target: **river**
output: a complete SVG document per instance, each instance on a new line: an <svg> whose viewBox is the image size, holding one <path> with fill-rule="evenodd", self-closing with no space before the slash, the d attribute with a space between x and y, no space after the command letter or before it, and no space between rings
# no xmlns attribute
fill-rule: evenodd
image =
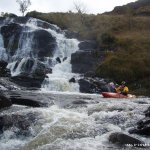
<svg viewBox="0 0 150 150"><path fill-rule="evenodd" d="M109 135L114 132L120 132L128 134L129 129L135 126L136 122L145 117L143 111L147 109L150 104L149 98L117 99L105 99L99 94L84 94L79 92L79 82L71 83L68 80L74 77L77 81L81 78L80 74L72 73L72 67L70 62L71 58L71 54L79 50L78 43L80 42L76 39L70 39L66 38L64 33L60 28L55 25L49 24L37 19L31 18L25 23L16 23L14 19L6 19L0 24L0 28L6 25L5 29L10 23L17 28L16 32L21 32L18 42L18 47L13 52L11 47L14 40L14 36L10 36L7 49L4 48L4 43L2 35L0 33L0 59L8 62L8 67L11 71L12 76L16 76L24 72L32 75L38 63L52 69L52 73L48 73L41 87L38 91L23 91L30 95L34 94L38 101L47 103L47 107L36 108L24 106L14 105L0 112L2 117L5 115L9 118L13 117L13 125L6 124L4 131L0 135L0 149L3 150L81 150L126 149L133 149L133 147L121 146L113 144L108 140ZM45 50L48 46L43 48L43 43L46 38L43 41L42 37L44 34L51 42L46 44L55 44L54 51L52 48L53 55L48 55ZM133 136L143 141L148 144L150 143L150 139L145 137L134 134ZM36 40L37 35L42 35ZM47 56L42 56L44 52ZM30 67L29 62L33 63ZM38 40L41 42L39 46ZM22 130L18 129L21 127ZM9 120L5 119L9 122Z"/></svg>
<svg viewBox="0 0 150 150"><path fill-rule="evenodd" d="M90 150L113 149L132 149L132 147L121 146L117 146L109 142L108 137L113 132L122 132L128 134L128 130L133 127L136 123L138 121L144 117L143 111L147 108L150 104L149 98L122 99L104 99L101 95L91 94L67 93L53 92L47 93L39 92L36 94L42 95L48 97L47 101L50 105L46 108L33 108L14 105L8 110L1 112L4 114L10 115L15 114L20 115L20 114L25 116L31 113L36 114L37 111L36 121L32 123L29 129L30 134L24 135L18 135L15 126L6 131L0 136L0 140L1 150L23 150L34 150L32 149L41 150ZM135 135L131 135L147 143L150 143L150 139L143 136ZM53 101L53 104L50 102Z"/></svg>

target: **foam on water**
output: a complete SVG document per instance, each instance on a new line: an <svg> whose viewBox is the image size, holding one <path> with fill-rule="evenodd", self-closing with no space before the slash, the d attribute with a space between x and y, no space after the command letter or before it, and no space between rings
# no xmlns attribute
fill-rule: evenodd
<svg viewBox="0 0 150 150"><path fill-rule="evenodd" d="M52 68L52 74L47 74L47 78L45 78L45 80L42 85L42 91L50 91L75 92L79 92L79 87L78 83L69 83L69 79L73 78L74 76L77 80L79 76L79 75L72 73L72 69L70 61L71 61L71 54L75 52L79 49L78 47L79 41L76 39L70 39L66 38L63 32L60 28L55 25L51 24L45 22L34 18L30 18L25 25L21 24L20 24L22 27L22 31L19 39L18 48L13 55L14 56L9 56L9 51L14 42L14 38L13 35L9 41L7 50L8 52L6 52L1 34L0 35L0 59L2 59L9 62L8 67L11 71L12 76L16 76L23 72L23 67L26 63L29 58L36 59L38 58L38 55L36 51L33 51L33 45L36 45L36 41L34 38L34 32L37 30L44 30L50 33L56 40L57 45L55 51L53 55L53 57L44 57L45 61L41 63L43 63L47 66ZM38 24L42 24L45 23L50 26L49 27L45 29L40 25ZM4 20L4 24L11 23L9 22L14 22L14 20L9 19L5 21ZM50 58L52 61L52 66L48 66L51 64L47 63ZM59 58L61 61L61 63L58 63L55 58Z"/></svg>
<svg viewBox="0 0 150 150"><path fill-rule="evenodd" d="M40 93L45 92L53 94L57 96L50 95L49 99L54 101L54 105L47 108L17 108L17 111L11 110L5 110L5 114L9 115L16 114L26 116L28 113L35 114L35 123L30 123L29 135L24 135L18 136L17 131L18 129L14 126L3 132L0 136L0 149L3 150L51 150L91 150L114 149L128 149L128 147L119 147L110 143L108 140L108 136L113 132L122 132L128 134L128 130L136 124L136 122L144 117L143 111L150 105L150 100L145 98L137 99L104 99L99 95L82 94L78 93L79 89L79 85L76 83L69 83L68 80L73 77L78 78L79 75L71 73L71 63L70 65L71 54L78 50L78 41L75 39L67 39L62 32L61 34L55 31L60 29L56 26L52 25L57 30L52 30L51 28L43 29L51 33L54 38L55 36L57 43L57 47L52 60L53 64L52 68L53 70L52 74L48 74L47 77L43 83ZM15 75L20 73L23 65L30 56L35 57L37 56L32 54L32 38L31 32L41 29L37 23L37 19L30 19L25 26L29 27L25 29L20 38L19 47L9 65L8 66L13 74ZM0 35L0 50L1 57L5 58L6 51L5 50L3 44L2 36ZM143 136L133 135L133 137L136 137L150 144L150 139ZM77 100L86 101L87 103L83 105L71 103L74 99ZM15 65L18 59L20 59L18 67L14 70ZM61 63L56 62L56 57L60 57ZM75 105L71 108L68 104ZM60 101L64 105L58 105ZM10 23L10 20L6 21ZM47 60L51 58L46 58ZM67 93L62 93L64 91Z"/></svg>
<svg viewBox="0 0 150 150"><path fill-rule="evenodd" d="M149 106L150 102L146 99L141 99L127 100L119 99L119 101L114 99L105 100L99 97L99 103L95 104L88 104L87 107L82 107L78 106L75 110L69 107L64 109L54 105L48 108L39 108L23 109L23 111L19 110L20 111L14 113L20 114L19 113L23 114L29 112L37 112L41 115L36 119L37 123L31 126L32 132L35 134L32 134L28 137L20 139L14 136L11 129L3 134L3 139L0 140L0 144L4 147L2 150L11 149L9 150L15 149L18 144L18 148L25 150L33 149L38 150L47 150L51 149L56 150L62 149L67 150L73 149L74 150L82 149L80 150L87 150L116 149L125 149L128 147L120 147L116 145L111 144L108 140L108 136L113 132L122 132L128 135L128 130L136 124L136 122L144 117L143 111ZM131 135L148 143L149 143L150 139L143 136ZM140 104L135 102L141 100L148 104ZM97 96L92 95L93 101L97 101ZM10 147L10 145L13 140L16 141L15 144ZM77 96L84 98L85 94Z"/></svg>
<svg viewBox="0 0 150 150"><path fill-rule="evenodd" d="M5 47L4 49L4 44L3 39L1 33L0 34L0 60L8 60L8 56L7 55ZM0 27L0 29L1 29L1 28Z"/></svg>

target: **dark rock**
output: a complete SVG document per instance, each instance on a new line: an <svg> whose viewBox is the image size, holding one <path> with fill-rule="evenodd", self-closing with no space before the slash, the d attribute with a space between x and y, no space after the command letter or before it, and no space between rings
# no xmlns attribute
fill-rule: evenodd
<svg viewBox="0 0 150 150"><path fill-rule="evenodd" d="M0 60L0 69L5 69L7 67L8 63L2 60Z"/></svg>
<svg viewBox="0 0 150 150"><path fill-rule="evenodd" d="M66 37L71 39L74 38L78 39L79 37L79 33L67 30L64 30L65 35Z"/></svg>
<svg viewBox="0 0 150 150"><path fill-rule="evenodd" d="M22 105L26 106L35 107L46 107L53 104L53 100L52 102L51 97L45 94L41 94L36 91L35 92L31 91L25 92L27 91L18 90L16 91L5 91L5 94L7 94L7 96L12 102L12 104Z"/></svg>
<svg viewBox="0 0 150 150"><path fill-rule="evenodd" d="M51 74L52 73L52 69L50 68L46 68L45 71L46 74Z"/></svg>
<svg viewBox="0 0 150 150"><path fill-rule="evenodd" d="M46 74L45 78L49 78Z"/></svg>
<svg viewBox="0 0 150 150"><path fill-rule="evenodd" d="M35 87L40 88L43 81L46 76L47 73L52 73L52 69L51 68L47 68L45 64L35 59L29 58L27 58L22 65L20 71L21 73L16 76L11 77L12 81L21 86L28 87ZM17 62L16 65L15 65L13 70L17 69L18 66L20 62L20 60L18 64Z"/></svg>
<svg viewBox="0 0 150 150"><path fill-rule="evenodd" d="M57 57L56 60L58 63L61 63L61 61L59 57Z"/></svg>
<svg viewBox="0 0 150 150"><path fill-rule="evenodd" d="M128 131L130 134L134 134L145 135L149 136L150 134L150 126L146 126L148 127L145 127L141 129L139 129L133 128Z"/></svg>
<svg viewBox="0 0 150 150"><path fill-rule="evenodd" d="M7 107L10 107L12 104L10 99L8 99L0 90L0 109Z"/></svg>
<svg viewBox="0 0 150 150"><path fill-rule="evenodd" d="M21 99L17 97L12 96L10 99L11 99L13 105L14 104L26 106L35 107L41 107L40 103L36 101L29 99L21 98Z"/></svg>
<svg viewBox="0 0 150 150"><path fill-rule="evenodd" d="M137 123L138 126L137 127L138 129L142 129L144 127L148 125L150 125L150 118L148 117L147 117L143 119L138 122Z"/></svg>
<svg viewBox="0 0 150 150"><path fill-rule="evenodd" d="M7 50L7 53L12 56L13 56L16 51L18 47L18 44L20 36L22 29L22 28L19 24L15 23L11 23L7 25L1 27L1 33L3 37L4 42L4 46Z"/></svg>
<svg viewBox="0 0 150 150"><path fill-rule="evenodd" d="M149 136L150 134L150 118L148 117L145 118L141 120L137 123L137 127L135 128L130 129L129 132L131 134L136 134L145 135Z"/></svg>
<svg viewBox="0 0 150 150"><path fill-rule="evenodd" d="M13 126L13 129L16 128L19 130L13 131L17 134L15 135L24 135L31 134L30 131L30 126L36 124L37 116L41 115L37 112L31 112L33 113L22 114L24 115L19 114L3 115L0 116L0 131L2 132L9 129L10 131Z"/></svg>
<svg viewBox="0 0 150 150"><path fill-rule="evenodd" d="M47 72L51 71L50 70L48 71L49 68L46 68L45 64L39 61L36 61L38 62L34 62L36 63L33 70L30 72L30 76L34 77L35 78L41 78L41 79L45 78Z"/></svg>
<svg viewBox="0 0 150 150"><path fill-rule="evenodd" d="M27 59L23 58L25 59L24 62L22 62L21 61L21 60L16 61L15 65L14 66L13 71L15 72L20 63L20 61L22 64L20 71L21 72L30 73L31 72L33 67L35 63L35 60L32 58L25 58Z"/></svg>
<svg viewBox="0 0 150 150"><path fill-rule="evenodd" d="M79 49L82 50L93 50L97 48L97 43L94 41L86 40L88 41L81 41L79 44Z"/></svg>
<svg viewBox="0 0 150 150"><path fill-rule="evenodd" d="M93 86L92 83L91 85L89 81L82 79L81 79L77 82L79 82L80 88L80 92L85 93L92 93L91 88L92 90Z"/></svg>
<svg viewBox="0 0 150 150"><path fill-rule="evenodd" d="M98 64L102 61L103 57L103 56L98 54L97 56L97 53L94 51L77 51L77 52L72 54L71 56L72 72L77 73L85 73L91 71L95 71Z"/></svg>
<svg viewBox="0 0 150 150"><path fill-rule="evenodd" d="M2 60L0 62L0 77L10 77L11 75L10 70L6 68L8 63Z"/></svg>
<svg viewBox="0 0 150 150"><path fill-rule="evenodd" d="M90 77L94 78L96 76L94 71L88 71L90 72L86 72L84 75L84 77Z"/></svg>
<svg viewBox="0 0 150 150"><path fill-rule="evenodd" d="M19 24L26 24L27 22L30 18L28 17L23 17L19 16L19 17L14 18L14 22L18 23Z"/></svg>
<svg viewBox="0 0 150 150"><path fill-rule="evenodd" d="M53 55L53 54L57 45L56 42L55 38L47 31L43 30L37 30L32 34L34 34L34 38L33 38L35 42L32 45L33 52L38 55L39 58L48 57L54 56Z"/></svg>
<svg viewBox="0 0 150 150"><path fill-rule="evenodd" d="M145 111L144 112L145 116L146 117L141 120L137 122L137 127L135 128L131 128L128 132L131 134L133 134L145 135L149 136L150 134L150 107L147 107L149 108Z"/></svg>
<svg viewBox="0 0 150 150"><path fill-rule="evenodd" d="M76 81L74 77L70 79L69 82L72 83L70 82L74 83L76 82Z"/></svg>
<svg viewBox="0 0 150 150"><path fill-rule="evenodd" d="M95 93L108 92L109 90L109 88L107 86L107 82L100 78L83 78L85 79L81 79L78 81L80 86L80 92L85 93Z"/></svg>
<svg viewBox="0 0 150 150"><path fill-rule="evenodd" d="M9 77L1 77L0 80L0 89L3 90L10 90L8 91L14 90L18 90L22 88L20 87L18 87L15 83L11 82Z"/></svg>
<svg viewBox="0 0 150 150"><path fill-rule="evenodd" d="M37 26L40 27L47 29L50 29L56 31L56 32L61 33L61 29L56 27L56 26L53 25L47 22L41 20L37 20Z"/></svg>
<svg viewBox="0 0 150 150"><path fill-rule="evenodd" d="M26 76L36 77L34 78L38 77L42 78L45 77L45 74L53 72L52 71L52 69L51 68L47 68L45 64L42 62L36 59L31 58L27 58L23 61L25 62L21 62L21 60L17 61L15 65L14 66L13 71L15 71L20 64L20 61L22 65L20 71L20 72L25 75L26 73Z"/></svg>
<svg viewBox="0 0 150 150"><path fill-rule="evenodd" d="M120 132L114 132L116 133L112 133L109 137L109 140L110 142L124 145L127 144L131 144L131 145L136 147L140 147L140 144L144 144L145 143L135 138L128 135L124 134Z"/></svg>
<svg viewBox="0 0 150 150"><path fill-rule="evenodd" d="M64 56L63 61L67 60L67 57L65 57Z"/></svg>
<svg viewBox="0 0 150 150"><path fill-rule="evenodd" d="M15 14L11 13L10 12L9 17L16 18L18 16Z"/></svg>
<svg viewBox="0 0 150 150"><path fill-rule="evenodd" d="M40 88L42 83L43 82L45 77L32 77L25 73L22 73L17 76L15 76L11 77L11 81L19 85L19 86L28 87L35 87Z"/></svg>
<svg viewBox="0 0 150 150"><path fill-rule="evenodd" d="M83 104L87 104L88 103L82 100L77 100L79 101L73 101L73 104L79 104L79 105Z"/></svg>
<svg viewBox="0 0 150 150"><path fill-rule="evenodd" d="M5 18L7 17L8 19L8 17L11 18L16 18L18 16L12 13L5 13L1 15Z"/></svg>
<svg viewBox="0 0 150 150"><path fill-rule="evenodd" d="M150 107L147 107L149 108L145 111L144 112L144 113L146 117L150 117Z"/></svg>

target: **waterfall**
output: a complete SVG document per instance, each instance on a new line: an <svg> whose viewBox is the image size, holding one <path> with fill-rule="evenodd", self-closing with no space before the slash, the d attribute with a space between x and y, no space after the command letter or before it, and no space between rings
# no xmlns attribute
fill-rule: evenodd
<svg viewBox="0 0 150 150"><path fill-rule="evenodd" d="M3 39L1 33L0 36L0 60L2 60L7 61L8 59L7 52L6 54L6 49L4 47Z"/></svg>
<svg viewBox="0 0 150 150"><path fill-rule="evenodd" d="M24 30L22 31L18 45L18 48L14 56L13 55L13 60L16 60L20 58L27 57L33 57L34 53L33 55L32 46L33 41L34 43L33 38L32 30L31 32L30 30L25 28L26 29L22 29Z"/></svg>
<svg viewBox="0 0 150 150"><path fill-rule="evenodd" d="M47 67L52 69L52 73L51 74L47 74L47 78L45 78L44 82L43 82L41 90L44 91L62 91L77 92L79 91L79 87L78 83L70 83L69 80L73 77L77 79L79 75L72 73L72 71L70 62L71 58L71 54L75 52L79 49L78 47L79 41L76 39L67 39L61 29L55 25L42 21L38 19L31 18L24 24L19 24L22 28L21 33L19 36L18 47L14 52L14 54L11 53L11 47L13 44L14 40L14 36L11 36L8 43L7 52L4 46L2 35L0 35L0 59L8 60L9 63L7 67L11 70L12 77L18 75L24 71L24 66L26 65L29 58L36 60L34 61L39 61ZM56 44L55 50L52 54L51 56L45 56L45 54L43 59L39 58L38 53L38 43L36 40L35 35L37 31L43 31L51 35L56 41L57 46ZM13 24L16 21L12 20ZM10 24L11 20L9 20ZM59 61L56 60L59 59ZM46 27L43 26L45 25Z"/></svg>
<svg viewBox="0 0 150 150"><path fill-rule="evenodd" d="M52 31L49 29L48 31L52 33L56 38L57 44L57 48L54 55L53 60L52 59L54 65L52 69L52 74L47 74L48 78L45 79L42 86L42 91L64 91L73 92L77 92L79 91L79 87L78 83L69 83L69 79L70 79L73 77L78 78L78 75L73 73L72 72L70 61L71 61L71 54L75 52L79 49L78 46L79 42L75 39L68 39L62 34ZM57 63L56 64L56 59L59 58L61 62Z"/></svg>
<svg viewBox="0 0 150 150"><path fill-rule="evenodd" d="M72 73L70 61L71 59L71 54L78 50L78 41L74 39L67 39L63 36L59 36L59 38L57 38L57 41L58 47L55 54L54 53L53 61L56 61L56 58L60 58L61 63L58 63L52 68L53 72L52 74L48 74L48 78L46 78L42 86L42 90L45 91L64 91L75 92L79 91L79 87L78 83L69 83L69 79L70 79L73 77L77 78L79 76L77 75ZM63 61L64 57L66 59Z"/></svg>
<svg viewBox="0 0 150 150"><path fill-rule="evenodd" d="M54 55L52 59L52 74L47 74L47 78L43 82L41 90L45 92L46 91L60 91L77 92L79 91L79 87L78 83L69 83L69 79L70 79L73 77L79 78L77 74L73 74L72 71L70 62L71 58L71 54L75 52L79 49L78 47L79 41L75 39L68 39L64 36L63 32L59 33L56 31L60 31L59 27L58 27L55 25L49 24L51 25L50 27L52 28L44 29L47 31L54 37L56 38L57 46ZM43 22L36 19L30 19L27 24L34 29L39 30L37 29L41 29L41 27L38 27L38 24ZM61 62L62 63L59 63L55 60L58 58L59 58Z"/></svg>

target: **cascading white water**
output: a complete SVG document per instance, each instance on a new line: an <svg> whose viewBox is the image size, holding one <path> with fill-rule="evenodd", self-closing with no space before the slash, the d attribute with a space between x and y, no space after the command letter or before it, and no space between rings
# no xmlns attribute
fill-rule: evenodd
<svg viewBox="0 0 150 150"><path fill-rule="evenodd" d="M48 28L43 28L39 26L38 25L39 22L41 24L46 22L44 22L40 20L32 18L30 18L25 25L21 24L20 24L23 28L19 39L18 48L13 56L8 56L5 51L3 44L2 36L0 36L0 45L1 49L2 49L0 53L2 53L1 55L6 61L9 57L9 62L8 67L11 71L12 76L15 76L19 74L23 71L22 68L29 58L33 58L36 59L38 58L37 53L38 52L33 51L33 44L37 45L36 44L36 40L34 38L34 32L40 30L44 30L50 33L56 40L57 46L53 55L53 58L49 57L45 57L45 61L41 63L43 63L49 67L50 68L51 67L52 69L52 74L47 74L48 79L47 77L43 82L41 90L44 91L62 91L77 92L79 91L79 87L78 83L69 83L69 79L73 78L71 77L76 77L77 79L78 75L77 74L73 74L72 71L70 62L71 58L71 54L78 50L78 47L79 41L75 39L67 39L63 33L60 28L55 25L49 24L51 26ZM9 52L9 44L11 48L11 45L14 40L12 35L10 42L9 40L8 49ZM49 66L49 64L47 60L49 60L50 58L52 62L51 64L52 66ZM61 60L61 64L56 61L56 58L58 58ZM56 31L60 31L59 33Z"/></svg>
<svg viewBox="0 0 150 150"><path fill-rule="evenodd" d="M79 91L79 87L78 83L69 83L69 79L73 78L71 77L76 77L76 79L78 75L72 73L71 65L70 62L71 58L71 54L78 50L78 44L79 42L75 39L66 39L63 34L57 34L57 46L58 46L53 58L54 63L56 60L56 58L60 58L61 62L62 63L58 63L52 68L53 72L52 74L47 74L48 78L46 78L42 86L42 90L45 91L62 91L77 92Z"/></svg>
<svg viewBox="0 0 150 150"><path fill-rule="evenodd" d="M6 54L6 49L4 47L3 39L1 33L0 36L0 60L6 60L7 62L8 58L7 53Z"/></svg>
<svg viewBox="0 0 150 150"><path fill-rule="evenodd" d="M5 48L4 47L4 43L3 38L1 34L1 32L0 33L0 60L8 61L9 57L7 53ZM6 24L12 23L14 19L12 18L8 18L10 17L7 18L0 23L0 31L1 31L1 27ZM10 39L10 41L11 41L11 40Z"/></svg>
<svg viewBox="0 0 150 150"><path fill-rule="evenodd" d="M45 92L50 91L62 91L77 92L79 91L79 87L78 83L69 83L69 79L70 79L73 77L77 77L78 75L72 73L70 61L71 59L71 54L77 51L79 42L75 39L67 39L64 35L63 33L57 33L56 31L49 28L50 29L44 29L47 31L51 33L54 38L55 36L57 44L57 49L56 49L53 57L52 60L53 67L52 68L52 74L47 74L47 77L43 83L42 86L41 90ZM39 27L37 27L37 19L33 19L29 21L28 20L28 24L31 28L31 26L36 29L42 29ZM61 61L61 63L58 63L55 59L59 57ZM55 25L51 25L58 30L59 28Z"/></svg>
<svg viewBox="0 0 150 150"><path fill-rule="evenodd" d="M56 38L57 46L55 53L52 60L53 67L52 68L52 74L47 74L47 77L43 83L42 86L41 90L45 92L50 91L74 92L78 92L79 90L79 84L77 83L69 83L69 79L70 79L73 77L78 77L78 75L73 73L72 72L70 61L71 59L71 54L75 52L79 49L78 47L79 41L75 39L67 39L64 35L63 33L57 33L56 31L49 28L50 29L44 29L46 30L52 34L52 36ZM32 26L37 29L37 23L37 19L33 19L28 22L29 25ZM58 58L61 60L61 64L56 61L56 58ZM54 27L54 28L59 29L55 24ZM41 28L39 27L38 27L39 30Z"/></svg>
<svg viewBox="0 0 150 150"><path fill-rule="evenodd" d="M5 129L3 133L0 137L0 142L1 150L52 150L104 150L114 150L118 149L123 150L131 150L134 148L123 145L119 145L109 142L109 135L114 132L121 132L145 142L145 143L149 144L150 138L145 136L140 136L135 134L131 135L128 132L129 129L134 127L137 122L144 117L143 111L149 107L150 103L149 98L123 99L110 99L108 100L104 99L98 95L82 94L70 94L63 93L51 94L49 95L53 98L55 105L51 106L47 108L28 108L24 107L18 108L17 112L12 112L5 110L4 114L10 115L10 116L14 114L19 115L23 115L25 119L28 114L33 114L36 118L35 123L30 123L30 127L28 131L31 134L27 135L17 135L17 127L13 127L6 130ZM78 100L82 100L88 102L88 104L83 106L72 103ZM14 107L18 107L16 106L12 106L12 111ZM30 119L29 122L33 122ZM35 93L38 95L40 93ZM143 149L146 149L144 146ZM147 147L147 150L150 148Z"/></svg>
<svg viewBox="0 0 150 150"><path fill-rule="evenodd" d="M21 58L34 57L33 54L32 48L33 38L32 30L28 29L30 28L26 29L26 27L22 32L21 36L20 37L19 43L18 44L18 48L16 52L12 58L14 60L20 59Z"/></svg>

